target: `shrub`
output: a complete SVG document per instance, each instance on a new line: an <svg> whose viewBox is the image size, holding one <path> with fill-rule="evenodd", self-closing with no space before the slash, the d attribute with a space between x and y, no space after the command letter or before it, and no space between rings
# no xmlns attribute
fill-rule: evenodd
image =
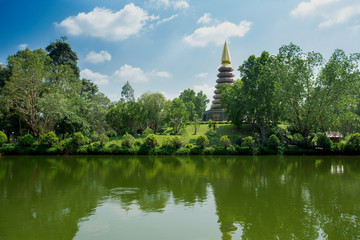
<svg viewBox="0 0 360 240"><path fill-rule="evenodd" d="M59 139L58 138L54 132L50 132L46 134L43 139L42 142L43 145L48 147L52 147L58 144L59 143Z"/></svg>
<svg viewBox="0 0 360 240"><path fill-rule="evenodd" d="M21 146L28 147L32 146L35 142L36 141L34 137L30 134L28 134L24 136L20 139L19 143Z"/></svg>
<svg viewBox="0 0 360 240"><path fill-rule="evenodd" d="M247 136L249 137L246 137L243 139L242 146L245 147L251 148L254 147L255 141L251 136Z"/></svg>
<svg viewBox="0 0 360 240"><path fill-rule="evenodd" d="M0 147L3 143L4 144L8 142L8 140L7 136L4 132L0 131Z"/></svg>
<svg viewBox="0 0 360 240"><path fill-rule="evenodd" d="M220 138L220 142L224 147L226 149L231 146L231 142L229 138L227 138L229 137L225 135Z"/></svg>
<svg viewBox="0 0 360 240"><path fill-rule="evenodd" d="M135 142L135 140L133 136L127 133L123 135L122 138L122 146L127 147L129 148L133 146Z"/></svg>
<svg viewBox="0 0 360 240"><path fill-rule="evenodd" d="M172 138L171 141L173 147L177 149L179 149L183 144L182 140L178 137L176 136Z"/></svg>
<svg viewBox="0 0 360 240"><path fill-rule="evenodd" d="M345 150L348 151L360 151L360 133L354 133L356 134L351 134L347 141L345 145Z"/></svg>
<svg viewBox="0 0 360 240"><path fill-rule="evenodd" d="M186 148L190 149L194 147L193 144L188 144L187 143Z"/></svg>
<svg viewBox="0 0 360 240"><path fill-rule="evenodd" d="M280 145L280 141L278 137L274 134L273 134L268 138L267 143L267 145L270 149L275 150L277 150Z"/></svg>
<svg viewBox="0 0 360 240"><path fill-rule="evenodd" d="M205 135L208 137L213 137L217 136L217 132L211 129L207 131L206 130Z"/></svg>
<svg viewBox="0 0 360 240"><path fill-rule="evenodd" d="M295 133L293 136L292 141L292 143L300 147L305 147L307 146L307 142L305 138L299 133Z"/></svg>
<svg viewBox="0 0 360 240"><path fill-rule="evenodd" d="M197 137L196 140L196 145L197 145L201 148L203 148L209 144L209 142L208 138L204 135L201 135Z"/></svg>
<svg viewBox="0 0 360 240"><path fill-rule="evenodd" d="M72 144L73 142L74 146L78 148L86 143L86 139L85 138L81 132L75 132L73 135L72 140Z"/></svg>
<svg viewBox="0 0 360 240"><path fill-rule="evenodd" d="M239 146L241 146L243 141L243 138L240 136L238 136L235 141L235 143Z"/></svg>
<svg viewBox="0 0 360 240"><path fill-rule="evenodd" d="M148 147L153 147L151 148L158 146L159 146L159 142L158 144L157 138L155 134L149 134L146 138L144 142L144 145Z"/></svg>
<svg viewBox="0 0 360 240"><path fill-rule="evenodd" d="M323 148L325 150L331 150L332 143L329 137L325 136L327 135L323 133L318 133L313 140L313 142L315 146Z"/></svg>
<svg viewBox="0 0 360 240"><path fill-rule="evenodd" d="M139 141L135 141L134 145L139 147L139 146L143 145L142 144L140 140Z"/></svg>
<svg viewBox="0 0 360 240"><path fill-rule="evenodd" d="M142 133L142 135L146 137L151 134L154 134L154 131L150 128L146 128Z"/></svg>
<svg viewBox="0 0 360 240"><path fill-rule="evenodd" d="M91 135L90 137L90 141L91 143L96 142L98 142L100 139L100 137L98 133L94 131Z"/></svg>
<svg viewBox="0 0 360 240"><path fill-rule="evenodd" d="M104 135L101 135L99 140L101 145L103 146L107 143L109 142L109 137L107 135L103 134Z"/></svg>

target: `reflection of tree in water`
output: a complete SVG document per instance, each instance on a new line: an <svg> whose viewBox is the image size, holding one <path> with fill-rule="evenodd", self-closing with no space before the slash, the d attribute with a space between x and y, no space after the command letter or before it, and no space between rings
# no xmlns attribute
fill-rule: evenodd
<svg viewBox="0 0 360 240"><path fill-rule="evenodd" d="M78 230L78 222L92 214L99 203L108 200L117 202L126 210L135 204L144 212L163 212L171 199L177 204L191 206L197 203L205 202L208 197L208 185L212 188L215 199L220 228L223 235L222 239L232 239L232 234L239 228L244 239L317 239L321 228L323 233L330 239L344 239L359 238L359 205L355 205L360 178L358 172L360 164L352 159L339 160L319 157L314 158L288 157L220 157L198 156L194 157L114 156L74 157L22 157L18 159L7 157L0 162L0 239L40 239L44 238L61 239L72 239ZM330 175L331 166L340 164L344 167L345 174Z"/></svg>

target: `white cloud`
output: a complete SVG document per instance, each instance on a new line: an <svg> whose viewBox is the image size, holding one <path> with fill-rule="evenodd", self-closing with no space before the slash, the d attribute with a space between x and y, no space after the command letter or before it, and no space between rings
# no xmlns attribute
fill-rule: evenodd
<svg viewBox="0 0 360 240"><path fill-rule="evenodd" d="M211 14L209 13L205 13L203 16L198 19L197 24L206 24L211 22L212 21Z"/></svg>
<svg viewBox="0 0 360 240"><path fill-rule="evenodd" d="M335 14L319 24L319 27L329 27L335 24L343 23L348 21L351 18L355 16L360 14L360 4L358 5L345 7L337 11Z"/></svg>
<svg viewBox="0 0 360 240"><path fill-rule="evenodd" d="M179 96L181 92L179 91L176 93L170 93L163 91L159 92L164 95L164 97L168 100L173 100L175 98L179 97Z"/></svg>
<svg viewBox="0 0 360 240"><path fill-rule="evenodd" d="M89 69L85 69L80 72L81 78L91 79L95 84L100 85L107 85L110 81L119 82L124 82L128 81L134 83L142 83L147 82L152 79L157 80L155 79L162 78L171 78L172 76L171 74L165 71L159 71L153 70L149 72L145 72L140 68L125 64L122 66L111 75L107 75L95 72Z"/></svg>
<svg viewBox="0 0 360 240"><path fill-rule="evenodd" d="M200 73L195 76L197 78L204 78L208 76L208 73Z"/></svg>
<svg viewBox="0 0 360 240"><path fill-rule="evenodd" d="M82 70L80 73L81 78L85 78L91 80L97 85L104 85L108 84L110 78L109 77L109 76L98 73L86 68L87 69Z"/></svg>
<svg viewBox="0 0 360 240"><path fill-rule="evenodd" d="M175 1L167 0L150 0L149 4L150 6L154 6L154 4L157 8L164 7L166 8L171 7L174 9L186 9L190 7L188 1L184 0Z"/></svg>
<svg viewBox="0 0 360 240"><path fill-rule="evenodd" d="M92 51L88 53L85 59L85 61L96 64L97 63L102 63L106 61L110 61L112 57L111 58L111 54L106 51L101 51L98 53Z"/></svg>
<svg viewBox="0 0 360 240"><path fill-rule="evenodd" d="M118 81L127 81L136 83L139 82L145 82L149 81L149 79L141 68L132 67L132 66L125 64L124 66L120 66L122 67L114 73L113 78L117 80Z"/></svg>
<svg viewBox="0 0 360 240"><path fill-rule="evenodd" d="M214 43L217 45L223 44L225 40L231 37L243 37L250 29L252 23L247 21L243 21L238 25L227 21L222 23L208 27L202 27L195 30L194 33L184 37L184 41L192 46L196 46L203 47L210 43Z"/></svg>
<svg viewBox="0 0 360 240"><path fill-rule="evenodd" d="M175 9L186 9L190 7L187 1L177 1L173 3L174 10Z"/></svg>
<svg viewBox="0 0 360 240"><path fill-rule="evenodd" d="M322 18L322 20L319 24L319 27L330 27L337 24L345 23L355 16L360 14L360 5L358 0L311 0L308 2L301 2L295 9L290 12L291 15L295 17L318 16Z"/></svg>
<svg viewBox="0 0 360 240"><path fill-rule="evenodd" d="M157 22L157 24L160 24L170 21L179 16L179 14L174 14L176 15L173 15L167 18L165 18Z"/></svg>
<svg viewBox="0 0 360 240"><path fill-rule="evenodd" d="M311 14L316 12L319 8L329 4L332 3L340 1L338 0L310 0L310 2L301 2L297 7L297 8L292 11L291 10L291 15L296 16L303 16Z"/></svg>
<svg viewBox="0 0 360 240"><path fill-rule="evenodd" d="M66 30L67 34L77 36L82 35L96 37L104 39L104 40L117 41L125 40L131 36L139 33L143 29L147 22L157 18L153 16L149 16L147 12L141 8L136 6L132 2L119 11L115 12L109 9L96 7L94 10L88 13L81 12L76 16L71 16L56 24Z"/></svg>
<svg viewBox="0 0 360 240"><path fill-rule="evenodd" d="M19 44L18 46L18 50L26 50L24 49L28 48L28 44L24 44L26 43L22 44Z"/></svg>

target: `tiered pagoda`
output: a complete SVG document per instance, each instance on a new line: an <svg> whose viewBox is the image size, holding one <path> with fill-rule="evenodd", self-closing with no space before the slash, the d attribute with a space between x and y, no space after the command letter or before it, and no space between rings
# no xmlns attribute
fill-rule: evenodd
<svg viewBox="0 0 360 240"><path fill-rule="evenodd" d="M218 68L219 73L217 75L218 79L216 81L217 83L215 87L217 89L214 91L215 95L213 96L214 100L213 99L212 104L211 109L203 113L203 121L207 121L211 119L214 121L220 121L227 120L227 116L225 114L223 109L221 109L221 95L219 91L220 86L224 84L232 85L234 81L233 77L236 76L232 73L234 69L231 66L231 59L227 45L225 41L221 62L222 65Z"/></svg>

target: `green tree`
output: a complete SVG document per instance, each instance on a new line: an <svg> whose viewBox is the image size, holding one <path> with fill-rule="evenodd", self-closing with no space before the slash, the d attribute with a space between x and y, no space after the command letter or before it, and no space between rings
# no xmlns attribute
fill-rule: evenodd
<svg viewBox="0 0 360 240"><path fill-rule="evenodd" d="M12 69L12 74L9 81L7 81L3 89L3 104L7 106L8 109L13 109L14 113L18 114L30 128L35 136L36 138L38 136L41 128L47 128L46 123L47 123L46 116L43 116L40 110L38 103L39 98L48 90L48 80L49 80L52 67L51 60L42 49L32 51L28 49L22 51L18 51L17 54L9 56L8 61Z"/></svg>
<svg viewBox="0 0 360 240"><path fill-rule="evenodd" d="M187 111L189 115L189 120L193 121L196 114L198 115L196 116L202 116L203 112L206 110L206 106L209 102L209 98L208 100L206 96L202 91L195 93L195 91L191 89L187 89L180 93L179 99L181 99L185 105Z"/></svg>
<svg viewBox="0 0 360 240"><path fill-rule="evenodd" d="M172 102L169 110L167 113L167 120L171 128L172 126L174 133L174 134L178 134L179 132L185 125L188 120L188 114L186 110L185 105L181 99L179 98L174 98Z"/></svg>
<svg viewBox="0 0 360 240"><path fill-rule="evenodd" d="M59 41L59 39L54 42L50 43L46 48L46 50L51 59L53 59L53 64L54 62L55 66L66 65L70 66L74 73L77 78L81 77L80 76L80 71L78 66L77 65L78 56L77 56L76 52L73 51L69 43L66 42L67 38L66 37L62 37Z"/></svg>
<svg viewBox="0 0 360 240"><path fill-rule="evenodd" d="M134 91L129 82L127 81L122 88L121 94L121 98L120 100L122 103L131 101L133 102L135 101L134 92Z"/></svg>
<svg viewBox="0 0 360 240"><path fill-rule="evenodd" d="M237 83L230 87L221 90L224 99L222 100L222 104L229 114L230 119L237 125L241 124L244 119L258 128L262 138L262 142L266 142L266 134L269 128L279 120L281 109L279 92L277 85L276 70L273 63L276 60L266 52L263 52L260 57L250 56L239 68L241 75L241 82Z"/></svg>
<svg viewBox="0 0 360 240"><path fill-rule="evenodd" d="M154 93L146 92L139 97L138 102L141 106L142 110L141 113L143 121L146 127L153 129L155 133L156 133L162 121L162 116L163 118L162 111L164 110L166 101L165 97L160 93Z"/></svg>

